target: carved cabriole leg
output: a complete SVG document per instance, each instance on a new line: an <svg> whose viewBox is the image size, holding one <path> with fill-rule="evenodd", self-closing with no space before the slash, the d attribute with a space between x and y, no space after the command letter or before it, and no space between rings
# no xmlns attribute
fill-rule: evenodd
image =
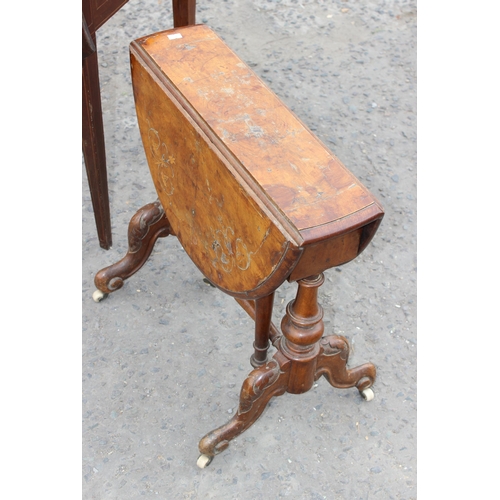
<svg viewBox="0 0 500 500"><path fill-rule="evenodd" d="M352 369L348 369L347 365L349 354L349 345L347 340L341 336L331 335L321 339L320 346L320 353L318 359L315 377L316 381L323 374L331 385L338 388L347 388L356 386L360 392L372 386L376 377L376 367L371 363L366 363Z"/></svg>
<svg viewBox="0 0 500 500"><path fill-rule="evenodd" d="M99 271L95 277L95 284L98 289L105 293L110 293L119 289L123 286L124 280L136 273L145 263L149 257L158 238L167 236L173 233L162 206L158 200L141 208L132 218L129 224L128 233L128 239L129 247L126 256L118 262Z"/></svg>
<svg viewBox="0 0 500 500"><path fill-rule="evenodd" d="M202 454L208 457L212 457L226 449L230 441L248 429L261 415L271 398L283 394L287 388L289 361L277 352L269 362L253 370L244 382L241 390L238 410L234 417L224 425L212 431L202 438L199 444L199 449Z"/></svg>

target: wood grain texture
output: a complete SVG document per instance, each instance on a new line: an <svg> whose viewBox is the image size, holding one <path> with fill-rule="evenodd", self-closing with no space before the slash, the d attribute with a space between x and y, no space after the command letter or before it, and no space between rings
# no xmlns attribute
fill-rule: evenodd
<svg viewBox="0 0 500 500"><path fill-rule="evenodd" d="M212 283L233 296L255 299L272 293L285 279L298 280L352 260L371 240L384 213L376 199L227 46L212 30L205 26L198 25L157 33L131 43L131 66L138 121L147 158L155 186L173 229L189 256Z"/></svg>
<svg viewBox="0 0 500 500"><path fill-rule="evenodd" d="M345 230L344 218L372 208L372 215L381 210L374 197L278 98L232 50L208 27L200 25L174 31L183 37L168 39L169 34L161 33L138 41L161 71L184 97L262 188L267 196L276 203L283 214L302 234L305 242L331 236L335 230L333 226L338 226L338 233Z"/></svg>
<svg viewBox="0 0 500 500"><path fill-rule="evenodd" d="M283 282L301 250L297 248L292 249L287 239L264 211L243 187L234 170L210 143L203 130L189 119L173 98L165 98L169 93L147 68L138 63L136 55L131 52L132 74L139 126L152 177L158 194L174 232L190 257L210 281L227 293L253 298L270 293Z"/></svg>
<svg viewBox="0 0 500 500"><path fill-rule="evenodd" d="M87 20L89 28L92 34L96 31L130 0L82 0L82 9Z"/></svg>
<svg viewBox="0 0 500 500"><path fill-rule="evenodd" d="M191 25L195 25L196 4L196 0L172 0L172 4L174 24L175 28L183 26Z"/></svg>
<svg viewBox="0 0 500 500"><path fill-rule="evenodd" d="M98 236L100 246L105 249L109 249L112 243L111 220L106 162L103 124L98 67L98 52L89 50L82 63L82 148ZM90 39L93 43L95 50L95 33ZM91 49L91 45L86 48Z"/></svg>

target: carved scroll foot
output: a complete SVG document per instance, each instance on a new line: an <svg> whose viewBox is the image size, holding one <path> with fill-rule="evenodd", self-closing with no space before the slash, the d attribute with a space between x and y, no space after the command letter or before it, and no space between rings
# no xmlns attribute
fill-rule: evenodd
<svg viewBox="0 0 500 500"><path fill-rule="evenodd" d="M123 286L124 280L136 273L145 263L149 257L158 238L167 236L173 233L162 206L158 200L141 208L132 218L129 224L128 233L128 242L129 246L127 254L118 262L101 270L96 274L94 282L98 290L105 294L113 292L119 289Z"/></svg>
<svg viewBox="0 0 500 500"><path fill-rule="evenodd" d="M296 298L288 304L286 312L281 324L283 335L279 335L278 331L271 321L272 296L253 301L238 299L239 303L256 322L256 336L254 361L259 361L260 351L264 352L270 338L277 351L271 360L253 370L243 384L238 411L229 422L206 435L199 443L199 449L202 454L198 460L198 467L204 468L212 461L213 457L227 448L230 441L250 427L260 416L271 398L287 392L294 394L305 393L313 387L315 381L323 375L333 387L342 388L356 387L366 400L373 399L373 392L370 388L376 377L376 369L373 364L367 363L352 369L348 369L349 345L345 337L334 335L324 337L323 311L317 300L318 289L324 281L323 274L299 280Z"/></svg>
<svg viewBox="0 0 500 500"><path fill-rule="evenodd" d="M199 444L199 449L202 455L210 462L212 457L226 449L230 441L241 434L247 429L260 417L271 398L283 394L286 390L288 382L288 361L277 352L274 357L267 363L253 370L243 384L240 395L240 401L237 413L228 423L212 431L202 438Z"/></svg>
<svg viewBox="0 0 500 500"><path fill-rule="evenodd" d="M363 394L364 391L373 385L376 377L376 367L371 363L367 363L351 369L347 369L347 365L349 354L349 346L348 342L344 337L335 335L323 337L320 341L320 352L318 358L315 376L316 381L322 374L329 382L333 387L342 388L356 387Z"/></svg>

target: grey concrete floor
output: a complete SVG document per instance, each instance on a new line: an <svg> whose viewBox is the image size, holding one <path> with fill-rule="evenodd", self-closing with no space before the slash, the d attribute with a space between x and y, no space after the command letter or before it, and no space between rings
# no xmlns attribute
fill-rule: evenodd
<svg viewBox="0 0 500 500"><path fill-rule="evenodd" d="M137 210L156 198L136 123L128 59L128 44L138 37L173 27L170 0L132 0L98 32L98 40L113 231L113 248L105 252L98 245L91 202L83 166L83 362L83 455L82 486L84 499L250 499L416 499L417 462L416 218L416 0L324 0L198 0L197 21L210 25L381 201L387 214L374 240L357 260L328 272L319 296L325 312L326 332L345 335L351 343L350 367L371 360L378 368L374 400L366 404L355 389L338 390L321 378L310 392L297 396L287 394L273 399L261 418L203 471L196 466L198 440L209 431L226 422L237 408L240 386L251 367L253 324L235 301L203 283L202 277L174 237L160 240L147 264L117 292L98 304L92 301L94 273L120 259L127 250L127 224ZM275 320L278 324L288 301L292 299L297 285L285 283L276 295Z"/></svg>

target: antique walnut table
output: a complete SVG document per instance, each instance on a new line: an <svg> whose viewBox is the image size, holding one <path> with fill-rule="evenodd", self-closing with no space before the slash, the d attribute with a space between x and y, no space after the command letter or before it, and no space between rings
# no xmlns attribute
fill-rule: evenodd
<svg viewBox="0 0 500 500"><path fill-rule="evenodd" d="M334 388L356 387L365 399L371 399L376 370L369 362L353 369L347 368L349 346L346 338L335 335L323 336L323 311L317 300L318 288L324 282L323 271L355 259L372 239L383 217L383 210L377 200L231 50L211 29L202 24L153 34L132 42L130 49L132 78L138 121L147 160L159 199L143 207L131 220L129 226L129 249L124 259L96 273L96 301L116 290L146 262L158 238L175 234L189 256L210 283L236 299L255 321L255 340L251 363L254 368L243 383L238 410L232 420L201 438L198 465L203 468L236 437L252 425L262 413L271 398L287 392L297 394L307 392L322 374ZM271 322L274 292L286 280L298 283L296 298L287 306L280 330ZM271 359L267 351L271 344L277 349Z"/></svg>

